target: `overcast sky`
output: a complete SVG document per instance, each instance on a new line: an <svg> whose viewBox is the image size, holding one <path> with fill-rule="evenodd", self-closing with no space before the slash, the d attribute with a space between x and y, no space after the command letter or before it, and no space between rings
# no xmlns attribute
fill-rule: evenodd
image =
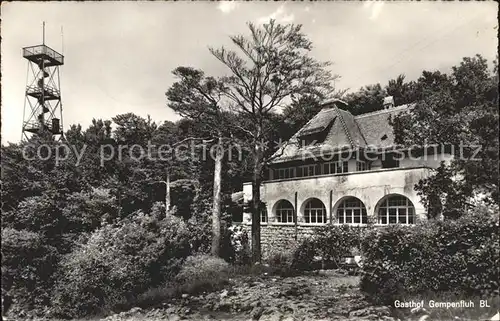
<svg viewBox="0 0 500 321"><path fill-rule="evenodd" d="M46 21L46 44L65 55L65 65L61 67L61 86L63 101L65 131L72 124L80 123L85 129L94 118L109 119L118 114L132 112L145 117L149 114L159 123L165 120L175 120L179 117L166 107L165 93L174 80L170 72L179 65L201 68L208 74L221 75L226 69L208 52L208 46L218 47L229 44L227 36L247 32L246 21L261 23L273 18L282 23L298 23L314 43L313 55L319 60L333 62L332 71L342 77L336 84L337 88L355 90L362 86L379 82L383 84L403 72L409 80L418 78L422 70L441 70L446 72L464 57L480 53L491 62L497 55L497 4L493 2L338 2L218 2L26 2L2 3L1 49L2 95L2 143L20 141L26 81L27 60L22 57L21 48L42 43L42 21Z"/></svg>

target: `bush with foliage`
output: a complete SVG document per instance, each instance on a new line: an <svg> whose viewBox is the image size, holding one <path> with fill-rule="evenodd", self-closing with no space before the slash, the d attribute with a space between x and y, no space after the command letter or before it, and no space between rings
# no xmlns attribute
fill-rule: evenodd
<svg viewBox="0 0 500 321"><path fill-rule="evenodd" d="M16 306L25 309L32 309L46 305L50 300L50 293L53 282L53 273L58 257L57 252L53 247L46 245L42 236L36 233L23 230L17 230L10 228L3 228L1 244L2 263L1 268L2 278L2 299L5 299L4 294L9 296L14 302Z"/></svg>
<svg viewBox="0 0 500 321"><path fill-rule="evenodd" d="M179 292L184 293L194 294L205 291L212 291L219 290L223 286L229 282L229 274L230 270L227 262L220 258L207 255L197 255L188 257L182 266L180 272L176 275L175 280L176 287Z"/></svg>
<svg viewBox="0 0 500 321"><path fill-rule="evenodd" d="M298 273L294 266L294 250L272 250L268 255L266 262L269 266L271 270L271 273L276 274L282 276L292 276Z"/></svg>
<svg viewBox="0 0 500 321"><path fill-rule="evenodd" d="M314 247L317 254L324 262L331 262L338 268L341 264L343 258L351 256L360 248L362 236L364 231L358 227L353 227L346 225L328 225L319 229L313 240L315 244Z"/></svg>
<svg viewBox="0 0 500 321"><path fill-rule="evenodd" d="M314 239L307 238L300 243L295 249L293 253L293 257L292 268L298 271L306 271L311 270L315 268L315 257L317 256L316 247L316 243Z"/></svg>
<svg viewBox="0 0 500 321"><path fill-rule="evenodd" d="M168 301L183 294L196 294L205 291L215 291L220 289L229 282L229 275L235 273L234 269L230 269L228 263L219 258L203 254L200 254L188 257L182 266L180 272L173 280L169 281L165 284L152 288L139 295L134 305L144 308L150 308L154 306L159 306L163 303Z"/></svg>
<svg viewBox="0 0 500 321"><path fill-rule="evenodd" d="M176 215L185 218L183 219L188 219L192 216L191 206L197 195L198 191L197 182L189 179L180 179L171 183L170 198L171 196L172 204L176 210Z"/></svg>
<svg viewBox="0 0 500 321"><path fill-rule="evenodd" d="M482 295L493 294L498 295L498 276L500 263L499 250L499 233L498 217L484 212L464 216L456 221L430 221L412 227L398 226L393 226L382 229L370 231L363 240L362 247L364 258L363 268L364 272L361 282L362 290L387 303L406 295L427 293L453 292L463 295Z"/></svg>
<svg viewBox="0 0 500 321"><path fill-rule="evenodd" d="M170 216L159 221L155 214L147 216L140 212L129 219L126 219L115 225L106 225L92 233L88 241L63 259L60 266L60 271L55 292L55 299L57 314L73 317L87 314L98 313L104 309L109 309L125 307L136 299L137 295L172 278L179 271L182 260L190 254L190 250L186 225L181 219Z"/></svg>
<svg viewBox="0 0 500 321"><path fill-rule="evenodd" d="M316 232L313 237L304 239L301 243L294 247L292 255L292 269L296 271L303 271L312 270L320 267L318 259L321 259L321 268L325 265L332 266L336 268L341 266L344 258L357 254L361 245L361 240L363 236L369 228L365 228L361 229L357 227L352 227L345 225L334 225L332 224L319 228Z"/></svg>
<svg viewBox="0 0 500 321"><path fill-rule="evenodd" d="M190 243L193 254L207 254L211 252L212 240L212 196L207 194L206 191L199 191L191 205L191 215L187 222L190 238ZM220 254L223 259L229 262L235 262L239 259L232 242L234 232L231 223L231 215L228 211L227 202L223 202L220 222L221 226L220 235ZM179 215L176 211L173 215Z"/></svg>
<svg viewBox="0 0 500 321"><path fill-rule="evenodd" d="M239 265L245 265L250 263L250 259L251 257L249 239L248 234L244 227L240 225L233 225L228 228L230 235L230 242L232 249L234 253L233 258L233 263Z"/></svg>

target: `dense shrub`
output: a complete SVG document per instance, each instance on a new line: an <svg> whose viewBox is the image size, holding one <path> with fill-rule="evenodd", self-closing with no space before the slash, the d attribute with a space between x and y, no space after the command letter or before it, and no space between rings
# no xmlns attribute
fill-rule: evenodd
<svg viewBox="0 0 500 321"><path fill-rule="evenodd" d="M325 262L329 262L333 263L335 267L339 267L345 257L353 256L357 252L361 245L362 235L366 232L358 227L351 227L347 225L327 225L319 230L313 239L316 254Z"/></svg>
<svg viewBox="0 0 500 321"><path fill-rule="evenodd" d="M234 225L228 228L229 234L229 239L233 254L232 263L239 265L246 265L250 263L251 259L250 247L248 234L244 227L240 225Z"/></svg>
<svg viewBox="0 0 500 321"><path fill-rule="evenodd" d="M315 264L315 258L317 255L316 246L317 244L314 239L305 239L297 246L293 252L293 257L292 268L297 271L307 271L312 270L316 267Z"/></svg>
<svg viewBox="0 0 500 321"><path fill-rule="evenodd" d="M116 204L116 199L111 194L109 189L99 188L92 188L91 191L75 193L68 195L65 206L62 210L62 215L68 220L66 230L78 233L85 232L90 232L99 227L102 221L106 221L110 222L117 217L118 211Z"/></svg>
<svg viewBox="0 0 500 321"><path fill-rule="evenodd" d="M341 266L344 258L358 254L361 244L361 240L363 236L369 228L365 228L361 229L357 227L352 227L345 225L328 225L318 229L312 237L305 239L295 247L292 252L292 257L291 268L296 271L304 271L311 270L327 266L337 268Z"/></svg>
<svg viewBox="0 0 500 321"><path fill-rule="evenodd" d="M291 276L295 275L298 271L294 268L294 250L274 250L269 253L266 262L269 266L271 270L271 273L276 274L282 276Z"/></svg>
<svg viewBox="0 0 500 321"><path fill-rule="evenodd" d="M500 263L499 254L499 236L498 217L479 213L472 215L467 215L455 221L431 221L411 227L393 226L382 229L370 231L363 240L362 247L364 258L363 268L364 272L361 282L361 289L386 302L390 302L405 295L419 294L427 292L437 293L442 292L453 292L464 295L485 295L489 293L498 294L498 276Z"/></svg>
<svg viewBox="0 0 500 321"><path fill-rule="evenodd" d="M180 271L175 278L175 286L179 292L193 294L205 291L214 291L223 287L229 280L229 264L225 261L223 259L207 255L195 255L187 258Z"/></svg>
<svg viewBox="0 0 500 321"><path fill-rule="evenodd" d="M53 269L56 264L58 256L57 252L54 248L47 245L42 236L36 233L23 230L21 231L9 228L2 228L1 250L2 258L1 270L2 276L2 300L4 295L8 295L13 301L16 306L25 309L32 309L47 305L50 299L50 293L53 280Z"/></svg>
<svg viewBox="0 0 500 321"><path fill-rule="evenodd" d="M212 204L208 205L209 201L200 197L196 199L196 204L193 205L193 213L187 223L189 234L189 242L191 246L193 254L207 254L211 253L212 241ZM220 223L221 227L220 234L221 232L220 248L219 252L222 258L227 261L232 263L239 259L237 255L244 253L236 253L235 249L232 244L232 236L234 232L231 223L231 215L227 212L225 208L222 208ZM199 210L194 210L195 207Z"/></svg>
<svg viewBox="0 0 500 321"><path fill-rule="evenodd" d="M172 202L172 204L175 208L175 215L182 217L185 219L189 219L193 213L191 208L192 204L196 197L197 191L196 182L188 179L179 179L171 183L170 190L170 195Z"/></svg>
<svg viewBox="0 0 500 321"><path fill-rule="evenodd" d="M60 268L60 273L55 292L55 301L58 314L72 317L92 313L97 313L104 308L111 309L129 304L135 300L137 295L172 278L180 268L181 261L190 254L187 231L186 226L181 219L170 216L161 220L138 212L130 219L124 220L115 225L106 225L92 233L88 241L63 259Z"/></svg>
<svg viewBox="0 0 500 321"><path fill-rule="evenodd" d="M150 289L139 295L134 305L143 308L150 308L155 306L159 306L175 297L185 294L197 294L204 291L215 291L220 289L229 282L229 275L234 274L234 272L224 260L206 255L196 255L188 258L184 263L179 274L172 280L164 284Z"/></svg>

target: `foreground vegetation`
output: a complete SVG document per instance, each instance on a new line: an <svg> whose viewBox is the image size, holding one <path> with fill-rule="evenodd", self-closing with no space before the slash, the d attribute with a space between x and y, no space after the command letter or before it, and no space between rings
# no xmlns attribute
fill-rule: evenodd
<svg viewBox="0 0 500 321"><path fill-rule="evenodd" d="M47 296L53 297L38 314L69 318L91 315L107 315L137 307L145 310L175 304L178 314L199 304L206 310L240 314L251 313L256 306L242 308L241 303L227 306L205 302L208 293L247 291L257 298L263 295L259 289L245 283L261 284L264 289L269 286L294 287L284 291L296 299L298 304L307 297L318 295L305 290L299 283L306 279L323 277L328 282L344 282L346 275L322 272L316 277L318 272L310 271L318 267L317 258L322 257L322 263L336 269L343 269L342 258L359 252L363 256L362 267L350 271L359 276L348 281L351 290L360 301L356 303L346 300L343 313L337 313L349 317L350 310L374 309L386 316L400 317L412 309L396 309L394 301L471 300L477 302L474 309L446 309L455 316L487 314L498 308L499 238L498 216L479 210L455 221L428 222L412 227L395 226L381 229L368 226L363 229L340 226L327 226L315 236L300 243L292 250L271 254L264 265L251 267L233 258L249 257L250 253L237 253L227 260L193 252L190 245L190 233L184 220L174 217L160 218L156 212L145 215L141 213L115 224L106 224L92 233L58 262L52 283L44 282L43 275L53 263L54 253L32 233L6 229L2 231L3 263L2 279L11 283L9 295L14 296L18 308L38 310ZM330 299L336 301L343 290L335 286L330 295ZM445 312L428 307L419 313L432 313L437 317ZM490 308L479 308L479 300L488 300ZM308 317L328 317L318 312L319 308ZM234 297L233 301L246 300L243 292L240 297ZM248 252L248 246L233 247Z"/></svg>

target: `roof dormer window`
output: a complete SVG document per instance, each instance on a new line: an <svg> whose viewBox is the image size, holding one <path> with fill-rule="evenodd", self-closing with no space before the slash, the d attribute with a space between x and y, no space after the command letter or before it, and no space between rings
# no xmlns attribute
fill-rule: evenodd
<svg viewBox="0 0 500 321"><path fill-rule="evenodd" d="M315 117L314 121L310 122L304 126L298 134L299 139L302 147L314 146L320 144L324 142L329 131L331 127L335 120L335 118L325 117L329 115L328 114L328 110L320 112L320 117Z"/></svg>
<svg viewBox="0 0 500 321"><path fill-rule="evenodd" d="M317 134L305 135L300 137L301 142L302 146L300 147L307 147L312 146L323 143L326 137L326 135L322 133L315 133Z"/></svg>

